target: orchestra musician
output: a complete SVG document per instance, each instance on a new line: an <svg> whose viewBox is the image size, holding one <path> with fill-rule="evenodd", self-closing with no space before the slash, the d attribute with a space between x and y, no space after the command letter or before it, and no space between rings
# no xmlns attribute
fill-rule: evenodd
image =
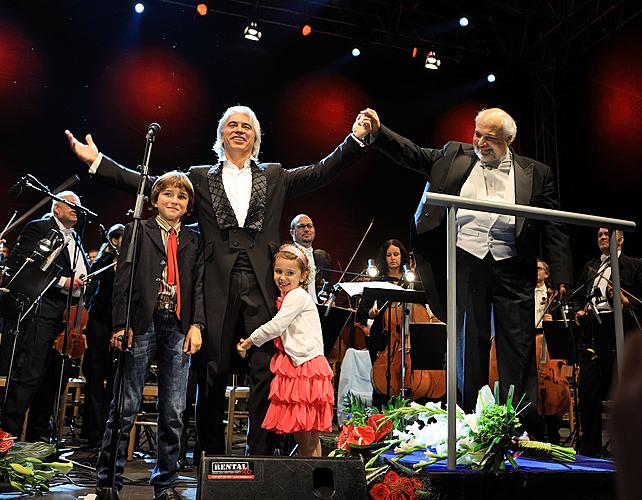
<svg viewBox="0 0 642 500"><path fill-rule="evenodd" d="M49 440L50 434L49 424L53 410L59 376L60 357L51 346L64 328L63 317L67 303L67 295L71 291L73 299L80 296L80 290L84 285L83 277L87 275L88 261L77 234L73 229L79 219L76 210L61 202L54 200L51 206L51 213L40 219L31 221L25 226L9 259L9 267L16 271L24 258L29 257L37 247L40 240L46 238L52 229L61 231L68 244L53 261L62 268L61 276L55 284L47 290L29 322L22 327L21 340L16 352L5 409L0 427L14 436L18 436L23 426L26 410L30 408L26 437L27 441ZM77 194L71 191L62 191L58 196L80 206L80 200Z"/></svg>

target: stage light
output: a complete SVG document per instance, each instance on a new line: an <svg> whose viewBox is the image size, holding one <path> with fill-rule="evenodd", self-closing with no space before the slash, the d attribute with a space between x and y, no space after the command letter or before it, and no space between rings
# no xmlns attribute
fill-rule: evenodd
<svg viewBox="0 0 642 500"><path fill-rule="evenodd" d="M462 17L459 19L459 23L461 27L465 27L469 25L469 21L466 17Z"/></svg>
<svg viewBox="0 0 642 500"><path fill-rule="evenodd" d="M429 51L426 55L425 68L433 70L436 70L440 68L441 62L435 51Z"/></svg>
<svg viewBox="0 0 642 500"><path fill-rule="evenodd" d="M412 58L416 58L416 57L418 53L418 47L413 47L412 52Z"/></svg>
<svg viewBox="0 0 642 500"><path fill-rule="evenodd" d="M402 273L403 278L406 282L410 283L414 282L416 278L416 274L414 270L411 269L408 265L409 264L404 264L402 268L403 275Z"/></svg>
<svg viewBox="0 0 642 500"><path fill-rule="evenodd" d="M245 38L252 41L259 41L262 35L263 34L259 31L257 22L251 20L244 29L243 33Z"/></svg>
<svg viewBox="0 0 642 500"><path fill-rule="evenodd" d="M208 8L206 4L204 3L200 3L196 6L196 10L199 15L204 16L207 14Z"/></svg>
<svg viewBox="0 0 642 500"><path fill-rule="evenodd" d="M141 14L144 10L145 8L143 4L141 3L136 3L134 7L134 9L136 13Z"/></svg>
<svg viewBox="0 0 642 500"><path fill-rule="evenodd" d="M356 57L360 56L361 52L359 48L356 47L352 49L352 56Z"/></svg>
<svg viewBox="0 0 642 500"><path fill-rule="evenodd" d="M312 27L309 25L307 24L303 26L302 30L302 34L303 36L307 36L311 34L312 32Z"/></svg>
<svg viewBox="0 0 642 500"><path fill-rule="evenodd" d="M367 269L366 271L368 275L372 278L376 277L379 273L379 271L375 264L374 259L368 259Z"/></svg>
<svg viewBox="0 0 642 500"><path fill-rule="evenodd" d="M487 79L487 80L489 83L493 83L497 80L496 79L495 75L491 73L492 74L488 74Z"/></svg>

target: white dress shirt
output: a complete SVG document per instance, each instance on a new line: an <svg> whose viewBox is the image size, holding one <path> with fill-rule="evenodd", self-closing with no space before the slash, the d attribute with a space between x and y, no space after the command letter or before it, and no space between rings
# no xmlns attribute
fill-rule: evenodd
<svg viewBox="0 0 642 500"><path fill-rule="evenodd" d="M606 255L602 254L600 257L600 265L596 272L598 273L594 279L593 286L590 291L592 292L595 288L599 288L601 292L601 298L597 299L593 296L591 300L595 305L599 311L611 311L611 306L607 298L607 286L611 276L610 255ZM620 255L621 251L618 251L618 260Z"/></svg>
<svg viewBox="0 0 642 500"><path fill-rule="evenodd" d="M243 167L239 169L235 164L223 157L222 179L226 194L233 210L236 216L239 228L244 226L247 215L251 194L252 182L251 159L246 160Z"/></svg>
<svg viewBox="0 0 642 500"><path fill-rule="evenodd" d="M54 216L53 217L58 227L63 234L67 244L66 249L69 255L72 270L74 271L74 277L77 277L81 275L85 276L89 275L87 269L81 248L78 249L77 255L75 255L76 251L76 240L72 235L76 233L71 229L65 228L63 224ZM59 278L57 285L61 289L62 293L68 294L64 287L67 277L64 276ZM71 296L80 297L80 289L74 289ZM76 256L76 260L74 264L74 256ZM73 279L71 284L73 287Z"/></svg>
<svg viewBox="0 0 642 500"><path fill-rule="evenodd" d="M546 309L548 296L547 293L547 289L546 284L540 287L536 287L534 291L535 313L535 328L542 328L542 320L544 312Z"/></svg>
<svg viewBox="0 0 642 500"><path fill-rule="evenodd" d="M305 247L297 243L294 244L304 253L305 257L306 256L310 273L309 275L308 292L311 296L314 302L318 303L315 280L316 276L316 265L314 260L313 247Z"/></svg>
<svg viewBox="0 0 642 500"><path fill-rule="evenodd" d="M458 229L457 238L457 246L482 260L490 252L495 260L507 259L516 255L515 216L503 215L464 209L459 209L456 216ZM465 198L508 203L515 203L515 184L512 157L510 150L497 167L482 165L481 160L475 164L469 176L463 184L460 195Z"/></svg>

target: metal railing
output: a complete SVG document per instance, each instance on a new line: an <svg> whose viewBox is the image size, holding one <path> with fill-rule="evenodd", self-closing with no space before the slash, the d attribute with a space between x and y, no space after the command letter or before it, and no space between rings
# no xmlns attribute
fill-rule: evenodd
<svg viewBox="0 0 642 500"><path fill-rule="evenodd" d="M636 224L632 221L596 216L530 206L468 199L457 196L426 192L424 197L432 205L446 207L447 233L447 383L448 451L447 465L449 470L456 469L456 405L457 401L456 370L456 252L457 233L456 210L460 208L525 217L531 219L542 220L577 225L610 228L610 246L611 280L613 284L613 304L616 344L617 369L620 370L623 344L623 325L619 264L618 263L616 229L625 230L635 230Z"/></svg>

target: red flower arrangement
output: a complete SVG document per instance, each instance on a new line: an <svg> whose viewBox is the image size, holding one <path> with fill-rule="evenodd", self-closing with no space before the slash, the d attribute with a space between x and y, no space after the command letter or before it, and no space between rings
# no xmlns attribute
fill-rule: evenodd
<svg viewBox="0 0 642 500"><path fill-rule="evenodd" d="M371 499L382 500L414 500L418 498L418 492L423 492L423 484L421 480L417 478L412 478L400 476L394 471L388 471L385 476L383 481L375 484L370 488L369 493Z"/></svg>
<svg viewBox="0 0 642 500"><path fill-rule="evenodd" d="M12 447L14 443L14 439L11 434L0 429L0 453L5 453Z"/></svg>
<svg viewBox="0 0 642 500"><path fill-rule="evenodd" d="M344 425L338 439L337 448L345 450L349 450L352 445L364 446L379 442L389 435L392 430L392 423L388 420L382 423L381 420L384 418L384 414L376 414L369 417L366 425L357 426L353 425Z"/></svg>

